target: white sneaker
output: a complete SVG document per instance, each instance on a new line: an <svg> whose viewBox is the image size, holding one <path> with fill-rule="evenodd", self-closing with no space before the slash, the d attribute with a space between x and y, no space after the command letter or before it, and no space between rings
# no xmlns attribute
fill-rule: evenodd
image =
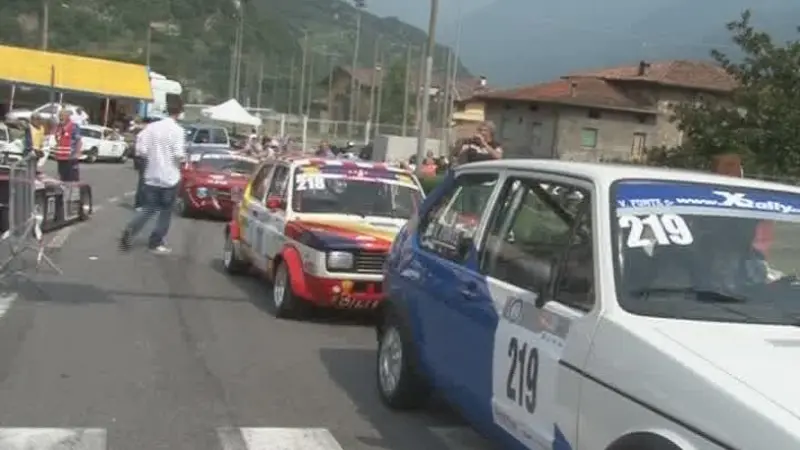
<svg viewBox="0 0 800 450"><path fill-rule="evenodd" d="M149 250L155 254L167 254L171 253L171 249L163 245L158 246Z"/></svg>
<svg viewBox="0 0 800 450"><path fill-rule="evenodd" d="M140 212L144 209L141 207L136 207L135 210L136 212Z"/></svg>

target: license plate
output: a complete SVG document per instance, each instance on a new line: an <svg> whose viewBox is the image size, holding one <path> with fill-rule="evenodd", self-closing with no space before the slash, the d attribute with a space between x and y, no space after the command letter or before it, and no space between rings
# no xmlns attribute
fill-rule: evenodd
<svg viewBox="0 0 800 450"><path fill-rule="evenodd" d="M376 308L378 304L378 300L358 300L348 297L340 297L334 301L334 304L337 308L346 309L364 310Z"/></svg>

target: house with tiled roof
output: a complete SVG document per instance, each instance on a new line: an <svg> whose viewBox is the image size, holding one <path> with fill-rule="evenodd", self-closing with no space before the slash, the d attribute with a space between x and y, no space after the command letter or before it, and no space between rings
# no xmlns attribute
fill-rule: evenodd
<svg viewBox="0 0 800 450"><path fill-rule="evenodd" d="M635 65L578 72L550 82L511 89L493 90L475 95L474 100L484 102L485 116L496 124L499 139L509 157L557 158L570 160L595 161L603 159L639 159L647 147L680 145L683 137L672 119L674 106L679 103L693 100L701 96L725 96L735 88L735 81L720 67L708 61L671 61L649 62L643 61Z"/></svg>

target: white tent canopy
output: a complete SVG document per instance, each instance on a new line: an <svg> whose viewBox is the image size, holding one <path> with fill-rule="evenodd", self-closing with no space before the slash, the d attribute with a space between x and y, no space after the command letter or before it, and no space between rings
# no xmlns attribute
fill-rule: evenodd
<svg viewBox="0 0 800 450"><path fill-rule="evenodd" d="M252 115L244 109L238 101L233 98L223 103L202 110L202 114L207 118L211 120L216 121L242 125L248 125L256 127L261 125L261 119Z"/></svg>

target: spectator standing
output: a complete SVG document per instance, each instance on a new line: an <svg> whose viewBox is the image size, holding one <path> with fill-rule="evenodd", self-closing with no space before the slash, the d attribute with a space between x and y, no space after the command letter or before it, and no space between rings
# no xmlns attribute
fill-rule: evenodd
<svg viewBox="0 0 800 450"><path fill-rule="evenodd" d="M454 154L455 158L459 164L481 161L502 159L503 151L500 145L495 139L495 125L490 121L485 121L478 126L476 134L471 138L463 140L456 145Z"/></svg>
<svg viewBox="0 0 800 450"><path fill-rule="evenodd" d="M327 140L322 140L319 145L318 149L315 153L315 156L319 157L328 158L335 158L335 155L332 150L330 144Z"/></svg>
<svg viewBox="0 0 800 450"><path fill-rule="evenodd" d="M120 249L129 251L133 239L154 215L158 215L155 226L149 238L148 246L154 253L167 254L171 251L165 244L165 238L169 230L173 208L177 193L177 187L180 180L180 168L185 159L185 131L176 120L183 112L183 103L179 95L168 94L166 99L168 118L149 124L141 133L141 147L137 145L137 153L147 158L144 173L144 183L142 187L142 209L136 212L123 231L120 241Z"/></svg>
<svg viewBox="0 0 800 450"><path fill-rule="evenodd" d="M143 153L139 149L144 147L143 141L145 125L144 128L139 128L136 136L134 160L134 166L137 171L137 185L134 200L134 208L138 211L142 210L143 200L143 192L145 169L147 160Z"/></svg>
<svg viewBox="0 0 800 450"><path fill-rule="evenodd" d="M77 182L80 180L79 167L79 159L81 152L80 126L74 123L71 119L69 111L62 109L59 114L59 123L56 128L55 135L56 142L55 153L55 157L57 164L59 177L62 182Z"/></svg>

